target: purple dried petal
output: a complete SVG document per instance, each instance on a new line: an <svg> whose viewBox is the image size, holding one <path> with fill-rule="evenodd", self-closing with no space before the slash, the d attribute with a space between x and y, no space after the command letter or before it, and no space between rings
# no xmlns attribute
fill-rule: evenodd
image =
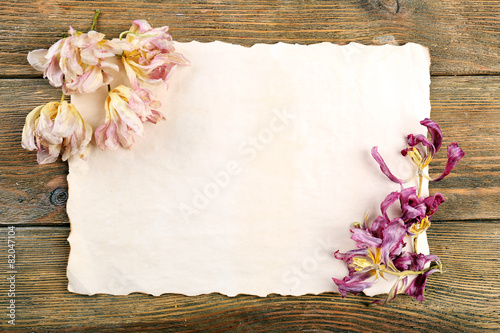
<svg viewBox="0 0 500 333"><path fill-rule="evenodd" d="M365 249L356 249L346 252L347 253L342 253L338 251L335 252L334 255L336 259L342 260L348 264L352 263L352 258L355 256L367 256L369 252Z"/></svg>
<svg viewBox="0 0 500 333"><path fill-rule="evenodd" d="M373 157L379 165L382 172L392 181L396 183L401 184L403 183L403 181L399 179L391 173L388 167L385 162L381 156L378 152L378 146L377 148L376 146L372 148L371 153Z"/></svg>
<svg viewBox="0 0 500 333"><path fill-rule="evenodd" d="M422 301L425 299L423 295L427 279L427 277L431 274L439 271L439 269L432 269L419 275L411 282L406 291L406 294L413 297L418 301Z"/></svg>
<svg viewBox="0 0 500 333"><path fill-rule="evenodd" d="M390 220L387 214L387 211L390 206L397 200L400 198L400 193L397 191L393 192L392 192L388 195L386 197L383 201L380 206L381 211L385 219L388 221Z"/></svg>
<svg viewBox="0 0 500 333"><path fill-rule="evenodd" d="M402 219L396 218L388 224L386 228L383 231L383 241L380 247L381 249L382 257L384 258L384 262L387 266L390 257L394 257L400 255L403 245L403 240L406 235L406 228L404 223Z"/></svg>
<svg viewBox="0 0 500 333"><path fill-rule="evenodd" d="M436 193L434 196L430 196L424 199L424 202L426 206L426 215L430 217L431 216L437 211L439 205L446 201L445 200L444 196L440 193Z"/></svg>
<svg viewBox="0 0 500 333"><path fill-rule="evenodd" d="M425 204L421 203L413 207L411 205L407 204L403 204L402 211L403 209L403 214L401 218L406 222L406 221L410 221L419 218L425 218L427 209Z"/></svg>
<svg viewBox="0 0 500 333"><path fill-rule="evenodd" d="M424 135L420 134L416 136L412 135L414 134L409 134L407 137L407 142L409 146L413 147L419 144L420 143L424 146L428 148L428 151L429 155L434 156L437 150L432 142L429 141ZM413 149L405 149L405 153L406 152ZM402 150L402 155L406 156L403 152Z"/></svg>
<svg viewBox="0 0 500 333"><path fill-rule="evenodd" d="M395 267L401 271L408 270L410 267L412 263L412 257L409 252L403 252L401 255L396 258L393 262Z"/></svg>
<svg viewBox="0 0 500 333"><path fill-rule="evenodd" d="M337 284L339 291L343 298L346 297L347 293L357 294L361 292L365 289L371 287L375 281L365 281L373 276L373 271L371 270L365 273L350 275L352 276L347 276L340 280L332 278L335 283Z"/></svg>
<svg viewBox="0 0 500 333"><path fill-rule="evenodd" d="M447 163L445 169L442 174L438 177L432 180L433 181L438 181L442 179L450 173L451 171L465 154L461 148L459 147L457 143L451 143L447 148L447 154L448 158Z"/></svg>
<svg viewBox="0 0 500 333"><path fill-rule="evenodd" d="M378 216L373 222L371 227L370 228L370 232L375 236L379 238L382 238L382 232L386 227L389 222L390 221L386 219L382 216Z"/></svg>
<svg viewBox="0 0 500 333"><path fill-rule="evenodd" d="M441 130L438 124L428 118L426 118L420 122L421 125L426 126L428 131L431 135L433 145L434 145L436 153L440 148L442 143L442 138L443 138Z"/></svg>
<svg viewBox="0 0 500 333"><path fill-rule="evenodd" d="M382 243L381 239L373 236L367 229L361 228L354 228L350 230L352 233L351 239L353 239L356 243L356 247L359 248L364 249L368 248L372 246L374 247L378 247Z"/></svg>
<svg viewBox="0 0 500 333"><path fill-rule="evenodd" d="M418 271L424 269L426 264L433 261L440 263L440 259L437 256L433 255L428 255L412 253L411 256L412 263L413 269L414 271Z"/></svg>

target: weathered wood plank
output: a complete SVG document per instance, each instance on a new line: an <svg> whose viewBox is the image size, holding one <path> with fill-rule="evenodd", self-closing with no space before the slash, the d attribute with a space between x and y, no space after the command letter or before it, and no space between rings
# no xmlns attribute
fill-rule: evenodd
<svg viewBox="0 0 500 333"><path fill-rule="evenodd" d="M96 330L109 332L136 331L142 327L154 331L162 330L166 332L201 330L207 332L240 331L270 331L281 332L318 330L364 332L396 331L401 332L484 332L500 330L500 285L497 278L500 273L500 260L494 255L500 247L500 221L476 222L450 221L446 222L435 222L429 233L431 252L441 257L446 271L441 275L432 275L429 279L425 301L421 304L406 296L399 296L394 303L383 308L366 306L372 298L348 296L345 300L334 294L309 295L298 297L287 297L276 295L261 297L243 295L232 297L214 294L191 297L175 294L169 294L158 297L141 294L122 296L99 295L91 297L69 293L66 289L67 281L65 272L69 248L66 239L70 229L61 227L16 228L16 327L36 329L40 331L73 331L78 330L89 332ZM0 304L7 304L6 261L0 274ZM6 258L6 227L2 227L0 257ZM2 328L9 327L4 319L0 324Z"/></svg>
<svg viewBox="0 0 500 333"><path fill-rule="evenodd" d="M274 43L279 41L293 43L312 43L327 41L343 44L353 41L368 44L416 42L428 46L432 55L432 73L437 74L471 74L500 73L499 51L500 39L500 0L461 0L439 1L374 0L308 1L295 0L291 1L197 1L181 0L162 2L152 0L91 1L62 0L48 1L17 0L0 3L1 30L0 37L0 76L31 76L40 75L26 63L26 55L30 50L47 47L54 43L69 26L85 31L90 27L94 9L100 9L102 13L97 29L104 32L110 37L117 37L120 32L127 30L134 19L147 19L154 26L169 25L176 40L183 41L199 40L204 42L219 40L245 45L260 43Z"/></svg>
<svg viewBox="0 0 500 333"><path fill-rule="evenodd" d="M466 156L452 174L443 181L431 184L432 188L443 193L449 200L438 213L437 217L442 220L451 219L459 220L500 218L500 172L500 150L497 144L500 140L500 78L495 76L483 77L433 77L431 87L432 117L441 124L445 135L445 144L457 140L465 151ZM0 223L6 224L33 223L43 224L68 223L64 208L67 185L65 178L67 171L66 163L59 162L51 165L37 165L35 153L23 150L20 145L20 139L25 116L34 107L52 100L58 100L60 92L41 79L21 79L17 80L0 80L0 89L9 93L0 95ZM431 174L438 174L444 168L446 151L443 147L431 168Z"/></svg>
<svg viewBox="0 0 500 333"><path fill-rule="evenodd" d="M483 219L500 217L500 148L499 144L500 140L500 77L480 77L440 78L432 77L431 92L432 118L440 124L444 134L444 146L452 142L458 142L465 152L465 157L447 178L439 182L432 183L430 188L444 194L448 201L436 215L437 219ZM443 146L431 166L431 175L436 176L443 172L446 162L446 148Z"/></svg>

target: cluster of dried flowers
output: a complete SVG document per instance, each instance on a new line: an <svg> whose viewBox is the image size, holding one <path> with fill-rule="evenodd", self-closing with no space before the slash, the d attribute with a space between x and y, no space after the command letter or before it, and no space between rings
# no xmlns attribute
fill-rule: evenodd
<svg viewBox="0 0 500 333"><path fill-rule="evenodd" d="M356 294L373 285L379 277L385 278L384 274L397 276L397 280L388 294L386 299L375 301L371 304L381 305L394 299L399 292L404 292L419 301L425 300L423 294L428 276L435 272L442 272L442 264L437 256L418 253L417 242L419 235L429 228L431 216L436 212L440 204L446 200L440 193L426 197L421 197L422 182L424 178L430 181L439 181L449 174L465 154L456 143L451 143L447 149L447 163L444 171L439 177L432 179L424 171L442 145L442 133L438 125L430 119L425 119L419 122L427 128L432 140L423 135L407 135L408 148L401 151L402 156L409 156L417 168L417 172L413 179L406 181L397 178L389 169L375 146L370 153L379 165L382 172L392 181L401 185L401 190L390 193L380 205L381 214L370 223L365 220L363 224L356 223L351 230L352 238L355 242L356 249L344 253L336 252L334 257L345 262L348 268L348 275L341 280L333 278L343 298L348 293ZM398 201L400 208L400 215L395 217L389 217L388 209ZM403 183L418 179L418 187L403 188ZM411 239L413 243L406 247L405 239ZM409 276L416 276L410 283Z"/></svg>
<svg viewBox="0 0 500 333"><path fill-rule="evenodd" d="M27 59L35 69L42 71L53 87L62 87L63 95L60 102L52 102L38 107L31 111L27 117L22 136L22 146L29 150L37 150L37 161L41 164L54 162L62 151L63 160L76 153L84 157L88 150L88 145L92 138L92 127L84 121L76 108L65 101L65 95L93 93L102 86L108 86L108 94L104 107L106 114L105 122L95 130L96 144L102 149L116 149L120 146L128 148L134 143L134 135L142 136L144 121L155 123L165 117L159 110L161 104L147 87L153 84L165 84L173 69L178 65L188 65L189 61L174 49L172 37L168 33L168 27L152 28L145 20L135 20L128 31L122 33L118 39L106 40L105 35L94 30L97 12L90 32L84 33L70 27L68 36L58 41L48 49L41 49L30 52ZM113 80L113 74L121 70L113 59L120 59L131 86L120 85L111 90L109 85Z"/></svg>

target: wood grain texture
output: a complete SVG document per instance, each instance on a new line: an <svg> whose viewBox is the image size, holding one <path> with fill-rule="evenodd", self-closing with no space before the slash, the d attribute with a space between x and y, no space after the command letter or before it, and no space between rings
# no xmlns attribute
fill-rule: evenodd
<svg viewBox="0 0 500 333"><path fill-rule="evenodd" d="M133 19L146 19L154 26L170 25L173 37L179 41L196 40L206 42L216 40L246 45L281 42L309 44L324 41L345 44L353 41L368 44L416 42L428 46L432 55L432 74L500 74L499 49L500 17L500 0L454 0L444 1L426 0L416 1L402 0L272 1L255 0L247 1L194 1L186 0L164 1L147 0L77 1L16 0L1 2L2 30L0 34L0 76L41 76L26 62L26 55L30 50L51 46L71 24L76 29L84 31L89 29L95 8L103 11L96 29L104 32L111 38L128 29Z"/></svg>
<svg viewBox="0 0 500 333"><path fill-rule="evenodd" d="M91 297L69 293L66 289L67 281L65 274L69 247L66 240L70 229L62 227L16 227L16 238L18 250L16 284L17 328L27 328L35 332L58 331L113 332L142 331L162 331L166 332L187 331L222 332L228 331L247 332L273 331L278 332L306 331L395 332L483 332L500 330L500 284L497 277L500 273L500 259L491 255L500 249L500 239L491 235L500 233L500 221L488 222L439 221L434 223L429 236L431 251L441 257L446 271L441 275L434 274L429 279L425 301L420 303L407 296L400 296L391 304L385 307L366 307L373 299L361 296L349 296L344 300L337 294L308 295L297 297L274 295L263 297L243 295L232 297L215 294L188 297L176 294L167 294L157 297L137 293L129 296L96 295ZM7 284L5 269L1 269L0 290L6 290ZM0 257L5 259L7 246L2 243L0 247ZM3 292L0 297L0 304L6 304L6 296ZM7 328L5 321L0 321L0 328ZM3 227L0 231L4 237L7 228Z"/></svg>
<svg viewBox="0 0 500 333"><path fill-rule="evenodd" d="M497 143L500 142L500 78L495 76L473 77L433 77L431 87L432 118L441 124L445 137L445 144L458 141L466 153L465 157L451 175L440 182L430 184L433 190L442 192L449 200L438 213L437 218L445 220L496 219L500 218L500 150ZM65 207L67 164L62 162L49 165L36 165L36 153L26 151L20 147L20 139L25 116L34 107L52 100L58 100L60 92L41 79L0 79L0 90L9 90L9 94L0 95L0 192L0 224L22 224L26 223L47 224L55 224L68 223ZM444 168L447 150L443 147L431 165L431 174L439 174Z"/></svg>
<svg viewBox="0 0 500 333"><path fill-rule="evenodd" d="M431 190L443 193L448 201L436 215L437 219L500 219L500 148L499 144L500 140L500 76L488 77L432 78L431 89L431 118L439 123L444 135L443 145L447 145L452 142L458 142L465 152L465 157L447 178L441 181L430 184ZM443 172L446 162L446 148L443 146L431 164L430 171L431 175L435 177Z"/></svg>
<svg viewBox="0 0 500 333"><path fill-rule="evenodd" d="M253 0L244 1L216 0L134 0L93 1L75 0L12 0L0 3L0 256L0 303L5 310L8 301L7 290L6 225L17 225L17 263L16 286L17 324L15 328L7 324L6 310L0 321L0 331L41 332L176 332L180 331L233 332L317 332L500 332L500 207L500 149L500 0L345 0L333 1L305 0L275 1ZM230 297L214 294L193 297L171 294L156 297L140 294L125 296L98 295L91 297L68 293L65 273L69 251L66 239L69 233L68 218L65 211L67 165L61 162L42 166L37 165L35 153L23 151L19 143L25 116L35 106L60 98L60 90L51 87L26 61L27 52L37 48L46 48L59 39L69 26L86 31L89 27L96 8L102 11L97 28L111 38L128 29L133 19L146 19L154 26L170 25L173 38L179 41L197 40L206 42L217 40L245 45L281 42L308 44L325 41L343 44L353 41L368 44L416 42L430 47L432 80L431 89L432 118L440 124L445 136L444 144L457 141L467 154L451 175L441 182L431 184L431 190L442 192L448 200L434 217L428 236L432 252L443 259L445 273L429 277L425 302L421 303L403 295L384 308L366 306L372 299L361 296L348 296L345 300L336 294L307 295L299 297L272 295L264 298L245 295ZM443 147L431 166L431 175L438 175L444 167L446 151Z"/></svg>

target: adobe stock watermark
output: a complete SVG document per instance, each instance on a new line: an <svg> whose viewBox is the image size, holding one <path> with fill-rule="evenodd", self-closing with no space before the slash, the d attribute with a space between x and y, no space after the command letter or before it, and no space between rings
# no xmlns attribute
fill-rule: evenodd
<svg viewBox="0 0 500 333"><path fill-rule="evenodd" d="M9 226L7 232L7 260L8 268L7 272L8 290L7 295L9 300L7 308L8 311L7 316L9 319L7 324L15 325L16 317L16 275L17 273L15 265L16 265L16 251L15 247L16 243L15 239L16 233L14 226Z"/></svg>
<svg viewBox="0 0 500 333"><path fill-rule="evenodd" d="M219 195L224 189L228 187L234 178L243 172L242 161L251 162L269 145L274 141L277 135L285 130L292 122L296 115L292 110L275 110L266 127L261 128L255 136L251 136L242 141L237 148L237 156L233 159L229 159L225 165L210 175L208 181L202 186L193 190L193 196L190 203L182 203L179 207L184 220L187 222L192 216L196 216L209 205L211 201Z"/></svg>
<svg viewBox="0 0 500 333"><path fill-rule="evenodd" d="M319 270L322 265L321 264L327 261L331 262L333 257L333 253L331 253L331 244L333 244L333 239L329 234L326 237L317 239L317 243L310 255L306 257L299 263L287 270L282 275L282 281L289 291L297 290L303 281L312 277Z"/></svg>

